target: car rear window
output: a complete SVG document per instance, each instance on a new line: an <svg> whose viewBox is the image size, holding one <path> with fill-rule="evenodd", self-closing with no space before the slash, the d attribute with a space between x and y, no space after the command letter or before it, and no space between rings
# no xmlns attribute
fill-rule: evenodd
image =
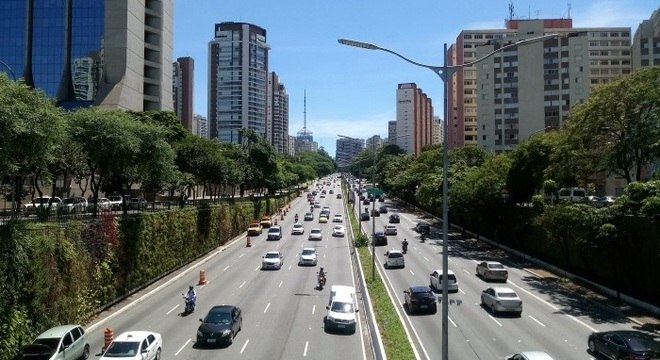
<svg viewBox="0 0 660 360"><path fill-rule="evenodd" d="M396 252L392 253L389 253L388 257L391 258L400 258L404 256L400 253Z"/></svg>
<svg viewBox="0 0 660 360"><path fill-rule="evenodd" d="M491 269L504 269L504 266L501 264L488 264L488 268Z"/></svg>
<svg viewBox="0 0 660 360"><path fill-rule="evenodd" d="M498 297L503 298L515 298L518 296L515 293L511 292L498 292Z"/></svg>

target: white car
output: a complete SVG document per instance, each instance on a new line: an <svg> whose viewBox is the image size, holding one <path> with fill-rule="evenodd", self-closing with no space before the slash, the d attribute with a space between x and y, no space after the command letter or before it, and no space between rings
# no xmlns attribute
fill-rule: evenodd
<svg viewBox="0 0 660 360"><path fill-rule="evenodd" d="M116 358L142 360L158 360L161 358L162 344L162 336L158 333L147 331L130 331L121 334L114 339L102 355L101 360L113 360Z"/></svg>
<svg viewBox="0 0 660 360"><path fill-rule="evenodd" d="M333 231L332 236L340 237L344 237L345 235L345 227L342 225L336 225L333 227Z"/></svg>
<svg viewBox="0 0 660 360"><path fill-rule="evenodd" d="M491 313L495 314L499 312L512 312L520 316L523 310L522 301L515 292L515 291L507 287L490 287L482 291L481 296L481 305L490 310Z"/></svg>
<svg viewBox="0 0 660 360"><path fill-rule="evenodd" d="M291 232L292 235L300 235L304 234L304 227L302 223L297 223L293 225Z"/></svg>
<svg viewBox="0 0 660 360"><path fill-rule="evenodd" d="M335 223L342 223L343 221L343 216L340 214L335 214L332 221Z"/></svg>
<svg viewBox="0 0 660 360"><path fill-rule="evenodd" d="M317 228L312 228L308 237L308 240L322 240L322 234L321 229Z"/></svg>
<svg viewBox="0 0 660 360"><path fill-rule="evenodd" d="M397 235L397 229L396 225L390 224L389 224L385 226L384 230L384 234L387 235Z"/></svg>
<svg viewBox="0 0 660 360"><path fill-rule="evenodd" d="M431 289L438 291L442 290L443 270L434 270L430 275L430 285ZM448 291L453 292L458 292L458 282L454 272L452 270L448 270L447 274L448 280L447 287L448 285Z"/></svg>
<svg viewBox="0 0 660 360"><path fill-rule="evenodd" d="M262 258L262 270L269 269L273 269L280 270L283 265L283 256L281 252L277 251L268 251Z"/></svg>
<svg viewBox="0 0 660 360"><path fill-rule="evenodd" d="M385 268L389 269L390 268L396 268L394 267L404 268L405 266L405 262L403 253L401 251L392 249L385 253L386 257Z"/></svg>
<svg viewBox="0 0 660 360"><path fill-rule="evenodd" d="M318 258L317 251L313 248L303 248L303 249L299 256L299 260L298 265L300 266L307 265L316 266L317 264Z"/></svg>

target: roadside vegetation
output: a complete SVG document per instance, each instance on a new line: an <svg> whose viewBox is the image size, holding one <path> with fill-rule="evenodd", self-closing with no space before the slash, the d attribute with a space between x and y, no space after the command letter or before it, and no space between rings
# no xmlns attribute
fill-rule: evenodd
<svg viewBox="0 0 660 360"><path fill-rule="evenodd" d="M360 258L361 269L369 292L369 298L373 306L373 311L383 343L385 353L388 359L414 359L414 353L409 341L403 341L408 339L403 324L402 324L391 299L380 275L377 271L373 274L371 264L372 262L368 236L361 231L360 224L352 206L348 206L351 225L354 236L354 243L358 254ZM348 199L348 194L345 194L344 199Z"/></svg>

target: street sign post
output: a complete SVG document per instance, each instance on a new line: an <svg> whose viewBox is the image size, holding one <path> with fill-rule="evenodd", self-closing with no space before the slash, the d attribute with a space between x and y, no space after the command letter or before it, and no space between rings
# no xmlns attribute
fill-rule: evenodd
<svg viewBox="0 0 660 360"><path fill-rule="evenodd" d="M384 193L384 191L382 189L378 188L369 188L371 189L367 189L367 194L375 197L379 197L383 195Z"/></svg>

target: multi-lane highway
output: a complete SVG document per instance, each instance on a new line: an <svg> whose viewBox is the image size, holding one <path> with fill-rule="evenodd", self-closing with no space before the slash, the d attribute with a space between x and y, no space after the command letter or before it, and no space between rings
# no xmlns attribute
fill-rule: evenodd
<svg viewBox="0 0 660 360"><path fill-rule="evenodd" d="M354 270L350 258L348 238L331 237L332 222L318 224L319 207L314 211L315 221L302 221L304 213L310 210L305 196L295 200L290 211L282 221L278 216L278 224L283 226L284 239L277 241L266 241L266 228L261 236L251 238L252 247L245 247L246 240L243 235L233 243L223 247L196 263L166 278L136 294L101 316L98 320L87 328L93 355L98 353L103 345L105 328L111 328L115 335L128 330L151 330L162 334L164 346L162 354L163 359L210 359L215 358L238 359L359 359L372 358L363 314L354 335L325 333L323 324L331 284L354 285ZM233 304L243 310L243 326L230 347L202 348L195 344L199 319L215 304ZM280 250L284 256L284 265L281 270L261 270L261 258L268 250ZM193 314L183 316L183 294L190 284L195 284L198 296L197 308ZM316 247L319 258L317 267L298 267L298 255L303 247ZM325 198L317 198L323 206L329 206L332 214L340 213L345 215L341 200L330 194ZM321 265L328 274L328 285L322 290L317 290L316 274ZM296 212L305 226L305 235L290 235ZM311 227L322 228L323 236L322 241L308 241L307 236ZM205 270L207 285L197 286L200 270ZM339 181L325 188L340 192Z"/></svg>
<svg viewBox="0 0 660 360"><path fill-rule="evenodd" d="M530 269L530 265L486 246L478 241L457 237L449 240L449 269L454 271L459 281L459 292L449 294L449 345L448 354L450 359L501 359L508 355L527 350L543 350L556 359L593 359L587 351L587 338L590 332L615 329L633 329L636 325L626 318L586 300L579 294L568 291L549 279L544 278ZM431 238L423 244L413 228L420 218L402 210L396 202L376 203L376 209L385 204L389 209L389 213L376 218L376 231L382 231L391 213L399 213L398 236L389 236L388 246L376 247L378 269L395 300L397 309L407 328L419 358L426 359L441 359L442 325L440 305L436 314L408 314L403 306L404 298L403 290L412 285L430 285L429 276L433 270L442 269L442 239L439 226L433 227ZM511 287L522 300L524 309L521 317L493 315L481 306L480 292L491 285ZM502 262L508 267L509 279L506 284L487 282L476 276L476 264L483 260L494 260ZM408 252L405 256L405 269L383 269L384 255L388 248L401 249L401 242L406 237L409 242ZM372 232L372 222L362 221L362 227L367 234ZM372 209L371 205L359 204L361 211L366 207ZM435 295L441 298L441 292Z"/></svg>

